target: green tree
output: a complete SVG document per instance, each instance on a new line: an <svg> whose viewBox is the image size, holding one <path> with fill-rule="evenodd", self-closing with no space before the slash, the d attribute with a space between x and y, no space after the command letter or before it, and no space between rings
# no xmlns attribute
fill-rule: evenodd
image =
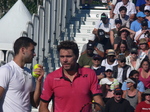
<svg viewBox="0 0 150 112"><path fill-rule="evenodd" d="M0 0L0 10L1 16L0 14L1 17L6 14L11 7L18 1L16 0ZM36 13L37 13L37 3L40 5L42 5L43 0L22 0L25 5L30 12L31 14Z"/></svg>

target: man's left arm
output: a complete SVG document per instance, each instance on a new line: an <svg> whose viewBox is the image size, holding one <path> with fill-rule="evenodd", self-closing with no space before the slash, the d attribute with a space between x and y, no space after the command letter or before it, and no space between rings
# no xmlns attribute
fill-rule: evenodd
<svg viewBox="0 0 150 112"><path fill-rule="evenodd" d="M30 101L32 106L37 108L39 104L40 100L41 90L42 85L42 81L44 74L43 66L39 65L40 66L33 71L37 73L36 74L40 75L39 76L36 81L36 84L35 91L30 93Z"/></svg>
<svg viewBox="0 0 150 112"><path fill-rule="evenodd" d="M100 89L100 85L98 83L98 79L95 73L96 72L92 70L92 72L91 77L92 75L91 80L92 80L91 83L92 81L91 86L91 91L93 94L93 100L97 103L101 105L103 107L104 107L104 103L100 95L101 91Z"/></svg>
<svg viewBox="0 0 150 112"><path fill-rule="evenodd" d="M102 57L104 57L104 52L100 51L97 47L94 47L95 51Z"/></svg>
<svg viewBox="0 0 150 112"><path fill-rule="evenodd" d="M94 103L95 102L99 104L104 108L104 103L101 96L100 95L97 95L93 96Z"/></svg>

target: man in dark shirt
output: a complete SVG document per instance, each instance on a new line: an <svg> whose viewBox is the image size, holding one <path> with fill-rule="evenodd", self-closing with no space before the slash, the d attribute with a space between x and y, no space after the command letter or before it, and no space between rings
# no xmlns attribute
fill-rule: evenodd
<svg viewBox="0 0 150 112"><path fill-rule="evenodd" d="M92 64L91 69L93 69L95 71L99 81L100 81L100 79L104 78L105 67L103 66L101 66L102 58L102 57L97 54L96 53L93 57L92 61L93 65Z"/></svg>
<svg viewBox="0 0 150 112"><path fill-rule="evenodd" d="M114 91L114 97L112 98L106 103L105 112L131 112L130 104L128 100L127 102L127 100L122 98L123 91L119 88L116 88Z"/></svg>
<svg viewBox="0 0 150 112"><path fill-rule="evenodd" d="M90 68L92 65L92 59L94 55L93 50L94 52L94 43L92 42L88 42L87 45L87 52L83 54L79 57L79 61L78 62L80 66Z"/></svg>

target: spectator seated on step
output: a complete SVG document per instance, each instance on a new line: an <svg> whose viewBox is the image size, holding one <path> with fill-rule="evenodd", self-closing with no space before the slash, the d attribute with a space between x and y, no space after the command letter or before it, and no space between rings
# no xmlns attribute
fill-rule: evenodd
<svg viewBox="0 0 150 112"><path fill-rule="evenodd" d="M112 49L112 44L111 46L110 38L107 38L104 30L102 29L98 29L96 37L95 41L96 39L96 43L97 42L101 44L102 44L103 48L104 48L104 52L108 49Z"/></svg>
<svg viewBox="0 0 150 112"><path fill-rule="evenodd" d="M136 107L135 112L149 112L150 110L150 89L146 89L142 95L143 99L142 97L143 101L139 103Z"/></svg>
<svg viewBox="0 0 150 112"><path fill-rule="evenodd" d="M140 58L138 56L138 49L136 48L131 48L131 52L129 56L126 57L126 64L131 66L131 69L134 70L138 70L140 66L141 62Z"/></svg>
<svg viewBox="0 0 150 112"><path fill-rule="evenodd" d="M149 35L150 37L150 30L148 28L148 21L147 20L143 20L141 23L141 29L136 32L134 39L134 41L138 44L140 39L145 38L146 38L147 42L148 40Z"/></svg>
<svg viewBox="0 0 150 112"><path fill-rule="evenodd" d="M131 110L129 101L123 98L122 99L123 92L120 88L116 88L114 91L114 97L113 97L107 101L105 108L105 112L133 112Z"/></svg>
<svg viewBox="0 0 150 112"><path fill-rule="evenodd" d="M87 45L87 49L86 53L82 54L79 58L79 61L78 62L80 66L90 68L92 65L93 64L92 61L94 55L93 50L94 52L94 43L92 42L88 42Z"/></svg>
<svg viewBox="0 0 150 112"><path fill-rule="evenodd" d="M119 14L117 14L114 16L114 20L118 18L121 19L122 23L122 25L120 26L124 26L129 28L130 26L130 20L128 15L126 15L127 11L127 8L125 6L121 6L119 9Z"/></svg>
<svg viewBox="0 0 150 112"><path fill-rule="evenodd" d="M111 28L112 30L113 25L110 21L110 19L109 19L107 14L103 13L101 15L101 19L97 21L97 22L94 28L93 33L93 34L97 35L98 29L103 29L105 32L106 38L109 38L110 32Z"/></svg>
<svg viewBox="0 0 150 112"><path fill-rule="evenodd" d="M133 21L135 16L136 12L135 4L128 0L122 0L122 1L117 3L113 12L115 16L116 15L119 14L119 9L121 6L125 6L127 9L127 13L126 14L130 17L130 21Z"/></svg>
<svg viewBox="0 0 150 112"><path fill-rule="evenodd" d="M123 55L119 55L117 59L118 63L118 65L114 66L113 69L113 77L117 79L119 81L120 85L121 88L123 82L129 77L129 73L131 72L131 67L130 66L126 64L126 57Z"/></svg>
<svg viewBox="0 0 150 112"><path fill-rule="evenodd" d="M146 15L142 12L138 12L136 16L138 18L136 20L131 23L130 29L136 32L140 30L141 28L141 22L145 20ZM150 28L150 24L148 24L149 29Z"/></svg>
<svg viewBox="0 0 150 112"><path fill-rule="evenodd" d="M116 57L115 52L113 49L108 49L106 53L106 59L103 60L101 64L101 66L103 66L107 68L114 68L112 67L118 64L118 63L116 59L114 58Z"/></svg>
<svg viewBox="0 0 150 112"><path fill-rule="evenodd" d="M89 42L93 43L91 42L93 42L94 46L94 52L92 53L97 54L98 54L102 57L104 57L104 50L102 44L98 43L95 38L95 35L94 34L90 34L88 41ZM87 44L88 43L84 44L82 48L81 55L86 53L87 51Z"/></svg>
<svg viewBox="0 0 150 112"><path fill-rule="evenodd" d="M118 37L115 38L114 43L114 49L116 50L117 47L119 43L123 40L125 40L127 43L128 48L131 48L135 45L133 40L135 33L134 31L126 27L121 27L118 32Z"/></svg>
<svg viewBox="0 0 150 112"><path fill-rule="evenodd" d="M97 54L96 53L93 57L92 62L93 63L91 67L91 69L93 69L96 73L98 79L100 82L100 79L104 78L105 67L100 65L102 64L101 63L103 58Z"/></svg>

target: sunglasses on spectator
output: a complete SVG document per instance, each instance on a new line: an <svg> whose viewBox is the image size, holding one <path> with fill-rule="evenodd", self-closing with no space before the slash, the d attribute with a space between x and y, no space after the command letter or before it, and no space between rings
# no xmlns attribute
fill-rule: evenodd
<svg viewBox="0 0 150 112"><path fill-rule="evenodd" d="M121 93L117 93L114 95L123 95Z"/></svg>
<svg viewBox="0 0 150 112"><path fill-rule="evenodd" d="M131 54L138 54L135 52L131 52Z"/></svg>
<svg viewBox="0 0 150 112"><path fill-rule="evenodd" d="M144 94L149 96L150 96L150 94Z"/></svg>
<svg viewBox="0 0 150 112"><path fill-rule="evenodd" d="M124 60L120 60L121 63L125 62L124 63L126 62L125 58Z"/></svg>
<svg viewBox="0 0 150 112"><path fill-rule="evenodd" d="M95 61L97 60L100 61L100 59L96 58L92 60L96 60Z"/></svg>

